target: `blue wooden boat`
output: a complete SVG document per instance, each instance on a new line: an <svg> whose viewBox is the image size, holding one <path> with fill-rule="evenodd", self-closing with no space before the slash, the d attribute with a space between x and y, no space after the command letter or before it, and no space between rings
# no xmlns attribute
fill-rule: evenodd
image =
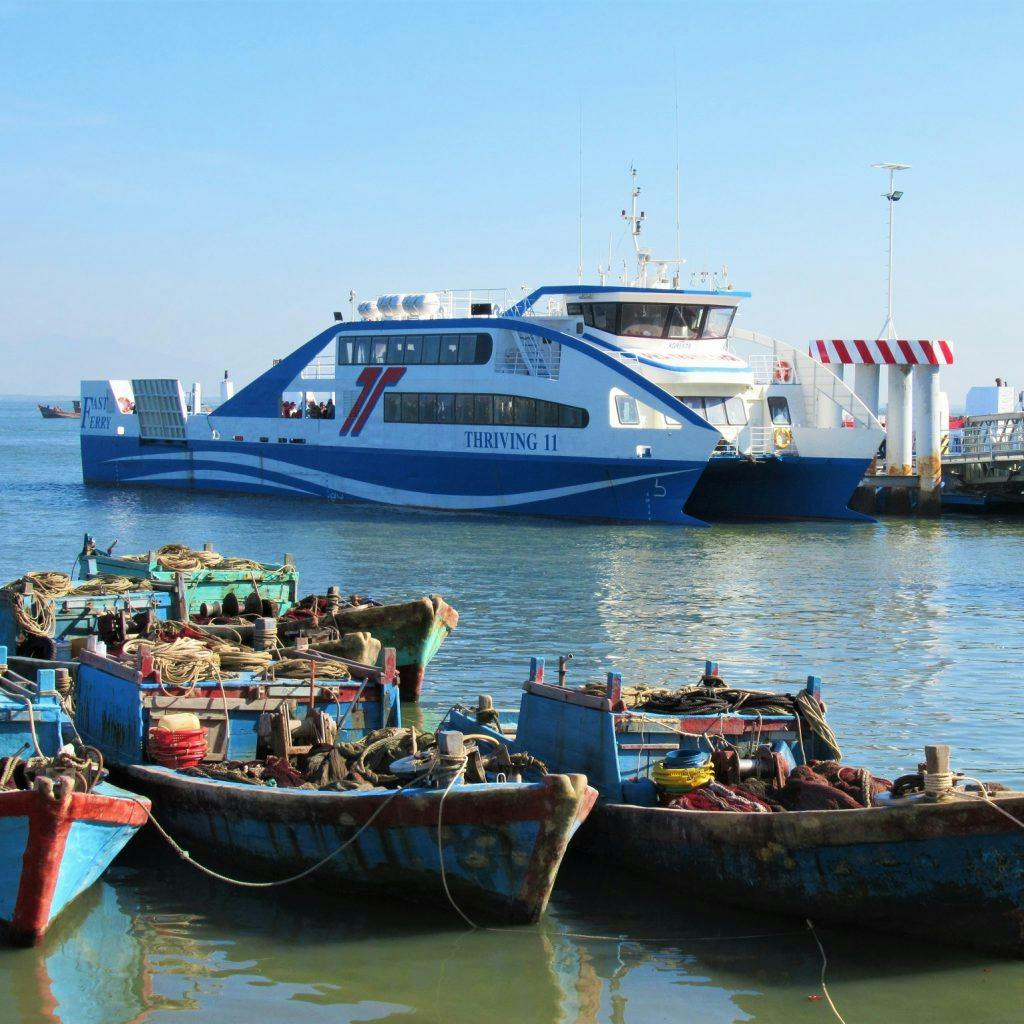
<svg viewBox="0 0 1024 1024"><path fill-rule="evenodd" d="M53 671L40 671L34 684L6 669L7 651L0 646L0 877L0 918L14 943L28 945L38 943L53 920L100 876L113 859L146 820L149 803L110 784L78 775L67 758L61 758L63 712L53 685ZM38 751L39 759L27 766L20 759L28 751Z"/></svg>
<svg viewBox="0 0 1024 1024"><path fill-rule="evenodd" d="M314 720L321 711L333 719L337 744L358 742L402 726L394 651L389 649L383 668L362 666L312 651L305 654L316 680L281 679L273 671L239 672L229 679L202 679L182 690L165 684L159 663L143 655L136 664L112 658L95 649L81 654L76 705L76 726L133 787L151 797L156 820L173 840L235 880L281 880L315 868L308 880L323 896L345 891L376 892L454 905L475 921L532 922L543 913L568 842L597 799L581 775L545 775L536 781L461 782L459 769L434 779L415 771L402 788L299 788L287 782L272 787L230 774L240 764L272 765L267 750L277 750L273 764L286 772L312 749L293 743L292 717ZM196 714L207 734L207 752L201 768L185 772L153 762L150 730L169 714ZM346 668L346 678L328 677L340 662Z"/></svg>
<svg viewBox="0 0 1024 1024"><path fill-rule="evenodd" d="M171 587L159 591L144 579L132 580L103 576L77 582L59 573L29 573L20 579L0 588L0 645L6 646L14 658L69 661L75 656L76 642L95 635L109 643L122 642L129 634L144 632L155 622L177 617L177 599ZM49 589L43 582L48 576L51 582Z"/></svg>
<svg viewBox="0 0 1024 1024"><path fill-rule="evenodd" d="M925 748L930 761L920 780L927 789L935 779L934 797L919 791L898 798L885 793L867 799L871 806L759 813L660 806L654 778L669 765L715 748L715 777L731 771L735 780L757 776L783 778L797 766L838 757L830 730L818 731L813 704L823 709L820 680L811 677L786 714L714 710L706 714L659 712L627 705L619 677L613 673L604 687L572 688L543 682L543 659L535 659L519 708L516 742L544 760L552 771L583 771L601 795L573 849L613 859L696 896L767 911L926 936L1021 957L1024 950L1024 793L1005 791L982 794L948 786L948 770L930 763L936 748ZM449 727L491 729L463 709L449 714ZM709 703L715 699L717 667L710 662L706 676Z"/></svg>

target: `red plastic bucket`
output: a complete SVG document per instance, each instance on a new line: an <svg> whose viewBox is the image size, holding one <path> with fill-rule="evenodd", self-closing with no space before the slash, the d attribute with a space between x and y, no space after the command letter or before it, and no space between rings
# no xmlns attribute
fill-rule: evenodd
<svg viewBox="0 0 1024 1024"><path fill-rule="evenodd" d="M153 727L149 731L148 752L150 760L159 765L174 769L182 769L196 767L204 758L207 752L206 729L170 731Z"/></svg>

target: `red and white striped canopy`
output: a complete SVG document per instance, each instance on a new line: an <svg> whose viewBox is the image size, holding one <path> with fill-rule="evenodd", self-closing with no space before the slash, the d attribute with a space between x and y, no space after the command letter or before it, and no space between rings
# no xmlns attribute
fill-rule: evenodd
<svg viewBox="0 0 1024 1024"><path fill-rule="evenodd" d="M952 365L954 361L952 347L947 340L841 340L837 339L827 340L818 339L809 345L809 354L824 364L944 365Z"/></svg>

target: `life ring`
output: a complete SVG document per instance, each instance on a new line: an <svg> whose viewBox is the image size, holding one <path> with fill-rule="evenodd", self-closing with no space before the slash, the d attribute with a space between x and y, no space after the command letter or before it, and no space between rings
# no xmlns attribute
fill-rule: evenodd
<svg viewBox="0 0 1024 1024"><path fill-rule="evenodd" d="M787 384L792 382L793 374L793 367L788 361L779 359L775 363L773 377L774 383Z"/></svg>
<svg viewBox="0 0 1024 1024"><path fill-rule="evenodd" d="M792 430L788 427L781 426L775 428L773 434L774 447L778 450L785 450L791 446L793 439Z"/></svg>
<svg viewBox="0 0 1024 1024"><path fill-rule="evenodd" d="M119 410L124 414L130 414L133 410L133 406L131 400L125 396L122 396L117 399Z"/></svg>

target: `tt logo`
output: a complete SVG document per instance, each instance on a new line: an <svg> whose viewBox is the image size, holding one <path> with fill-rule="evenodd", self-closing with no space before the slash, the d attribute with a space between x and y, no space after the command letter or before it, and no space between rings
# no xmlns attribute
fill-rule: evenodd
<svg viewBox="0 0 1024 1024"><path fill-rule="evenodd" d="M367 367L358 376L356 383L362 385L362 389L347 416L339 432L341 436L349 435L355 437L359 435L377 404L384 390L399 381L406 371L406 367L390 367L386 369Z"/></svg>

